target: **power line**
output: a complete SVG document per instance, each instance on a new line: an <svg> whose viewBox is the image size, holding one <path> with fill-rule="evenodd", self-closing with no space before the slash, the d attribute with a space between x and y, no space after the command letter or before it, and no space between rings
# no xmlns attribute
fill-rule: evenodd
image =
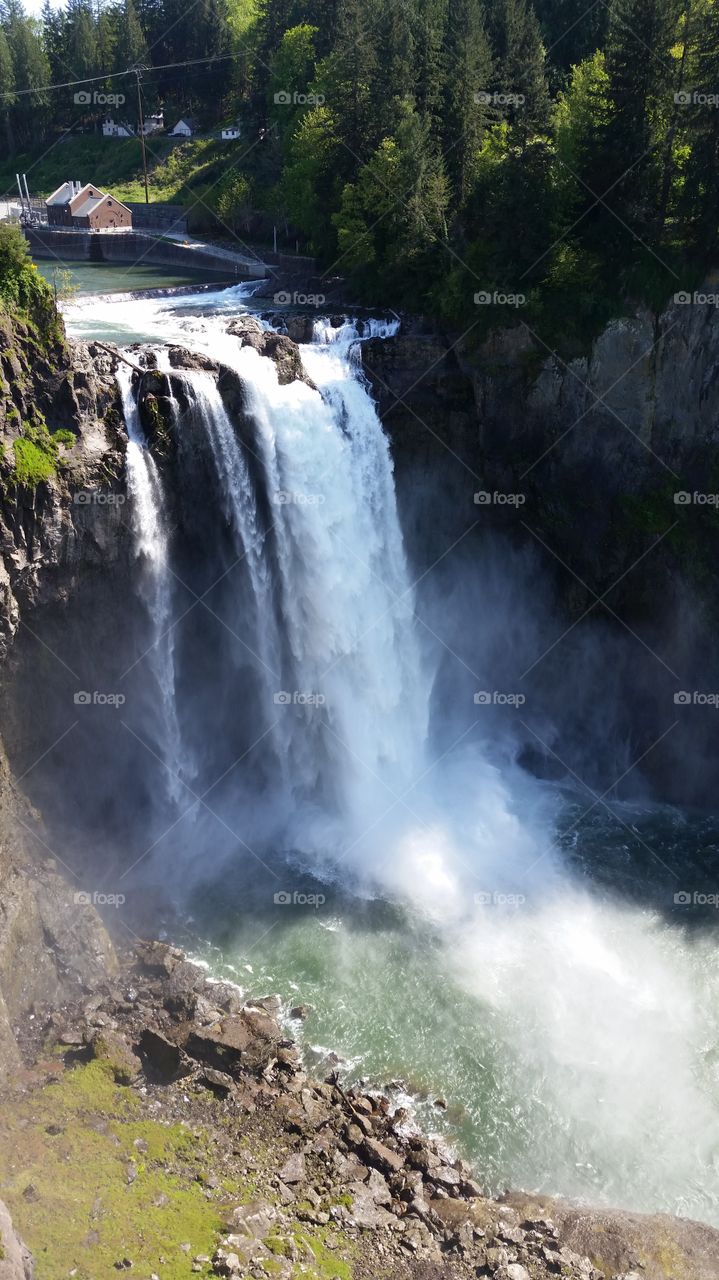
<svg viewBox="0 0 719 1280"><path fill-rule="evenodd" d="M31 94L40 94L61 89L102 82L122 76L135 75L135 67L123 70L66 82L11 91L0 94L0 99L8 98L12 99ZM149 73L170 69L188 67L210 63L215 63L234 59L236 54L226 54L153 66L147 68Z"/></svg>

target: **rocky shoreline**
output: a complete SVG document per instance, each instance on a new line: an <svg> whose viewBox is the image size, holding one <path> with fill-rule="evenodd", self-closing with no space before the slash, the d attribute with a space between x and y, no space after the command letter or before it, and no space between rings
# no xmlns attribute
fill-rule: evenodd
<svg viewBox="0 0 719 1280"><path fill-rule="evenodd" d="M470 1165L417 1130L394 1091L344 1086L336 1073L317 1081L305 1072L299 1047L288 1035L285 1013L302 1019L306 1009L284 1010L276 994L246 1002L237 986L213 980L174 946L142 942L121 957L119 971L61 1008L37 1008L18 1037L27 1065L6 1082L0 1106L0 1194L12 1210L15 1231L0 1206L5 1256L0 1255L0 1280L43 1280L62 1275L98 1280L124 1270L148 1280L194 1275L255 1278L315 1276L330 1280L490 1278L498 1280L712 1280L719 1275L719 1233L699 1223L590 1209L514 1192L498 1200L485 1196ZM90 1183L72 1194L74 1226L68 1237L59 1231L41 1178L67 1138L66 1179ZM167 1229L144 1219L138 1233L132 1220L146 1188L155 1211L172 1219L173 1197L194 1196L205 1210L168 1242ZM84 1168L83 1147L101 1142L100 1165ZM104 1223L124 1211L110 1197L124 1199L126 1220L117 1237ZM127 1243L114 1257L107 1234ZM102 1162L118 1173L115 1189ZM164 1190L156 1191L156 1177L166 1178ZM34 1270L20 1235L35 1256Z"/></svg>

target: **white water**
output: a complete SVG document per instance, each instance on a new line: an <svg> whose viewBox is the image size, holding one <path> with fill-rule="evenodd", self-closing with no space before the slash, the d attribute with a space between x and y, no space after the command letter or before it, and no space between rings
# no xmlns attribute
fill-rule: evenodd
<svg viewBox="0 0 719 1280"><path fill-rule="evenodd" d="M254 442L273 519L269 529L262 530L244 456L210 377L189 376L203 411L227 513L251 572L257 610L250 639L239 616L236 627L256 655L288 789L280 840L316 872L377 889L409 905L440 936L446 1000L469 999L477 1023L486 1023L511 1085L501 1096L520 1095L525 1167L541 1188L647 1209L658 1208L719 1220L719 969L716 947L706 938L691 940L652 911L602 902L575 884L555 846L556 797L545 787L493 760L492 744L463 738L438 760L429 746L428 723L436 654L420 644L414 617L414 591L402 547L388 446L354 360L355 327L319 326L316 345L302 349L305 366L318 391L299 383L280 387L274 365L226 334L224 318L154 314L154 336L202 349L233 366L246 383L256 430ZM132 479L138 510L159 500L148 469ZM146 513L137 545L158 548L151 515ZM445 1054L448 1065L463 1045L453 1039L450 1016ZM336 921L345 960L357 940ZM273 701L279 690L316 701L285 705ZM476 1125L488 1125L477 1083ZM278 838L277 814L268 812L267 831ZM161 565L165 551L144 551L150 562ZM164 689L174 681L171 650ZM498 1125L512 1131L511 1109ZM479 1082L486 1063L473 1068Z"/></svg>
<svg viewBox="0 0 719 1280"><path fill-rule="evenodd" d="M177 712L174 634L172 623L172 579L169 563L169 547L163 489L156 462L149 450L140 425L136 401L132 388L132 372L128 365L120 364L117 376L129 439L126 456L127 473L136 556L140 562L139 583L151 619L152 637L149 657L159 692L161 727L160 739L168 800L177 805L185 791L183 780L191 782L193 773L183 747Z"/></svg>

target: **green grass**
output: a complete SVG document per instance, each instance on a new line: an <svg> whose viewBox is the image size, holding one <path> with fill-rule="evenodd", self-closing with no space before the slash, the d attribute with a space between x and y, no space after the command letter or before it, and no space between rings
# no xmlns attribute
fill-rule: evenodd
<svg viewBox="0 0 719 1280"><path fill-rule="evenodd" d="M145 1279L155 1271L164 1280L189 1280L193 1256L211 1256L224 1230L229 1207L248 1202L259 1193L253 1177L224 1177L216 1191L209 1193L203 1177L217 1165L212 1136L203 1128L148 1118L146 1105L131 1089L115 1083L101 1062L69 1068L44 1087L3 1098L0 1104L0 1196L7 1204L18 1231L36 1257L36 1280L107 1280L116 1274L115 1264L128 1257L133 1263L131 1274ZM276 1229L264 1240L272 1255L262 1266L270 1278L286 1255L294 1256L292 1280L352 1280L355 1245L336 1227L313 1226L294 1220L280 1236ZM261 1141L246 1140L261 1164L268 1156ZM230 1123L208 1094L208 1107L214 1110L214 1123ZM213 1272L207 1263L198 1273L209 1277ZM246 1139L238 1133L234 1141L241 1147Z"/></svg>
<svg viewBox="0 0 719 1280"><path fill-rule="evenodd" d="M0 164L0 192L13 191L16 171L29 171L34 196L46 197L69 177L92 182L124 201L141 202L145 199L140 143L138 139L108 139L87 136L72 139L51 149L45 156L28 154ZM174 203L187 206L206 195L211 205L212 189L238 155L237 144L214 139L193 139L180 143L164 137L147 139L147 153L150 201ZM198 207L198 224L209 216L200 203Z"/></svg>
<svg viewBox="0 0 719 1280"><path fill-rule="evenodd" d="M116 1086L98 1063L67 1072L59 1082L15 1106L4 1106L0 1130L0 1186L19 1230L35 1254L37 1280L64 1280L72 1272L81 1280L95 1280L115 1274L115 1263L128 1256L133 1262L133 1274L146 1275L160 1270L164 1280L186 1280L192 1255L212 1254L221 1222L219 1207L208 1200L200 1183L194 1180L199 1160L211 1169L212 1155L207 1140L181 1125L167 1125L139 1119L137 1099L128 1091ZM182 1243L190 1243L190 1255L179 1249ZM130 1164L135 1172L134 1181L127 1181Z"/></svg>
<svg viewBox="0 0 719 1280"><path fill-rule="evenodd" d="M26 488L36 488L39 484L52 478L56 473L59 457L60 446L71 447L76 442L72 432L64 430L51 433L44 422L38 414L35 424L27 423L23 425L23 434L13 442L14 466L11 471L11 482Z"/></svg>

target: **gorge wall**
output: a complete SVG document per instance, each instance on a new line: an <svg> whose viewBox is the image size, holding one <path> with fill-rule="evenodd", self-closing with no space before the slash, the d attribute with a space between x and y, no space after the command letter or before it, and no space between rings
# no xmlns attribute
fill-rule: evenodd
<svg viewBox="0 0 719 1280"><path fill-rule="evenodd" d="M112 945L93 907L75 896L81 884L25 793L34 764L54 746L42 722L46 685L59 661L52 652L52 634L43 623L44 639L34 630L37 619L54 612L59 622L71 613L80 590L94 592L107 578L108 570L127 559L121 503L106 499L123 494L123 439L113 372L115 361L99 348L68 347L61 335L41 337L29 322L0 316L0 658L4 661L0 749L0 1075L20 1064L18 1041L22 1041L32 1009L76 997L116 970ZM36 686L34 701L21 704L12 696L13 674L21 638L31 647ZM34 446L27 457L53 472L38 486L18 483L15 441L22 438ZM27 766L12 770L5 749L12 751L26 743ZM65 432L63 445L51 442L56 431Z"/></svg>
<svg viewBox="0 0 719 1280"><path fill-rule="evenodd" d="M652 747L646 766L653 787L666 798L702 804L711 801L717 762L714 726L715 702L674 703L676 692L710 696L719 690L719 673L714 636L719 609L716 563L719 550L719 314L710 280L694 301L671 304L658 318L645 311L610 323L585 356L566 361L550 352L521 321L479 345L408 327L392 339L363 345L364 362L394 447L401 503L413 555L421 573L460 539L462 553L481 558L493 544L505 558L509 579L511 555L529 557L539 600L544 582L564 623L546 637L546 648L566 630L572 643L590 633L607 642L608 663L602 667L585 648L585 676L594 672L598 702L610 696L625 706L614 731L624 736L634 759ZM532 677L535 702L541 706L547 685L571 684L566 643L544 656L541 643L525 662L542 657ZM586 706L567 706L563 740L578 739L595 713ZM558 763L534 744L535 765L551 771ZM677 726L655 752L652 745L676 718Z"/></svg>

